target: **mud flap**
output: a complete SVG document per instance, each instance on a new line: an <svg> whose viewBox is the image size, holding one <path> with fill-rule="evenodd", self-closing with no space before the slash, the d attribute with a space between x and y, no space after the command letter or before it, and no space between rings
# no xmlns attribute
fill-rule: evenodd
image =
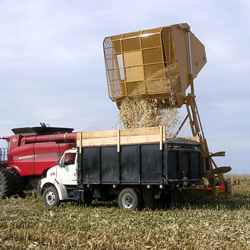
<svg viewBox="0 0 250 250"><path fill-rule="evenodd" d="M74 196L76 200L86 204L90 204L92 201L92 192L89 190L74 190Z"/></svg>
<svg viewBox="0 0 250 250"><path fill-rule="evenodd" d="M170 193L170 204L171 206L175 206L180 203L180 193L179 189L175 188L171 188Z"/></svg>
<svg viewBox="0 0 250 250"><path fill-rule="evenodd" d="M142 187L143 199L144 207L147 208L153 208L154 206L154 194L152 190L151 189L147 189L147 187L145 186Z"/></svg>

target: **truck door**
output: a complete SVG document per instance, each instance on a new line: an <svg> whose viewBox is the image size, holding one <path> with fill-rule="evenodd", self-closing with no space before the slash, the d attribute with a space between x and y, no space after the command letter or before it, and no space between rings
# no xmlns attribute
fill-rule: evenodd
<svg viewBox="0 0 250 250"><path fill-rule="evenodd" d="M59 182L60 183L66 185L77 185L77 157L75 152L67 152L69 153L65 153L62 159L60 164L57 169L57 178Z"/></svg>

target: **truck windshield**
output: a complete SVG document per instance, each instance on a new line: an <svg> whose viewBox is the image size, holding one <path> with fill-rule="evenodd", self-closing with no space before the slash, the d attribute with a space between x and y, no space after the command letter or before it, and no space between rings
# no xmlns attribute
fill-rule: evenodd
<svg viewBox="0 0 250 250"><path fill-rule="evenodd" d="M62 161L62 166L64 166L68 165L73 164L75 163L76 153L66 153L63 160Z"/></svg>

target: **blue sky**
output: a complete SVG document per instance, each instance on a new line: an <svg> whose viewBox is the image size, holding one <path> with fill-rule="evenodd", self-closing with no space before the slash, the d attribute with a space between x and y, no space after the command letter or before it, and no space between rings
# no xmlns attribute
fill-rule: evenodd
<svg viewBox="0 0 250 250"><path fill-rule="evenodd" d="M250 54L249 50L250 36L250 0L216 0L204 1L192 0L188 1L182 0L171 1L167 0L156 0L120 1L108 0L104 1L64 0L0 0L0 81L1 85L0 98L1 115L0 136L7 136L12 134L11 129L16 127L35 126L42 122L55 126L73 127L77 131L111 129L115 127L118 111L115 104L108 98L104 60L102 46L103 39L108 36L140 30L180 23L187 23L191 26L191 30L205 46L208 61L194 82L198 106L204 130L211 152L227 151L225 158L215 159L219 166L232 166L232 173L250 173L250 164L248 159L250 135L250 84L249 80L250 66ZM192 135L187 125L181 135Z"/></svg>

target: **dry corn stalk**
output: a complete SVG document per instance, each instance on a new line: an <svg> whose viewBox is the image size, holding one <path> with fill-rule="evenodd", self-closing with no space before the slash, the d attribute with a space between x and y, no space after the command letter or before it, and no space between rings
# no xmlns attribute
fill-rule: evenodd
<svg viewBox="0 0 250 250"><path fill-rule="evenodd" d="M127 98L122 101L120 108L119 118L121 123L125 129L134 128L154 127L157 126L166 126L166 135L169 139L174 136L174 130L179 121L178 113L176 108L172 107L165 109L159 109L159 102L157 99L153 99L131 100Z"/></svg>

